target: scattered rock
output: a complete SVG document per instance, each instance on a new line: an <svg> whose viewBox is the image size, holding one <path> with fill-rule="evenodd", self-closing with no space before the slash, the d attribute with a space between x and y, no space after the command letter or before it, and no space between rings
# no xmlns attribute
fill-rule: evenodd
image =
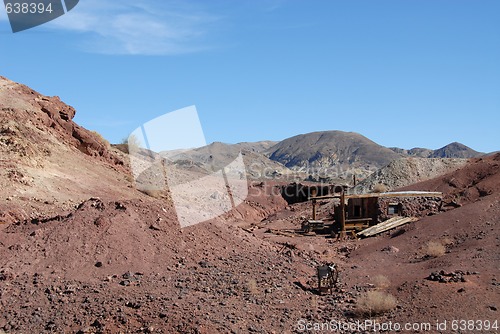
<svg viewBox="0 0 500 334"><path fill-rule="evenodd" d="M122 210L122 211L126 210L126 208L124 204L120 202L115 202L115 209L118 210Z"/></svg>
<svg viewBox="0 0 500 334"><path fill-rule="evenodd" d="M390 253L398 253L399 251L399 249L393 246L388 246L383 249L382 250L382 251Z"/></svg>
<svg viewBox="0 0 500 334"><path fill-rule="evenodd" d="M458 271L447 273L442 270L442 271L438 272L434 272L430 274L427 278L428 280L435 281L442 283L459 282L466 282L465 276L467 274L461 271Z"/></svg>
<svg viewBox="0 0 500 334"><path fill-rule="evenodd" d="M130 301L125 304L125 306L126 306L130 308L137 309L141 308L141 303L136 302L132 302Z"/></svg>

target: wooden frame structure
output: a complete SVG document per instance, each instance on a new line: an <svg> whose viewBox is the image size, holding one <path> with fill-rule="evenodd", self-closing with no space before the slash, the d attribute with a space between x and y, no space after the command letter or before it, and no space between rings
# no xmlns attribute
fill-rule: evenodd
<svg viewBox="0 0 500 334"><path fill-rule="evenodd" d="M316 225L323 227L322 221L317 220L317 212L316 208L318 200L337 199L341 200L337 211L335 209L335 220L339 225L339 238L345 238L348 230L360 231L378 223L379 213L376 209L380 199L388 199L392 198L401 200L402 198L423 197L427 199L432 198L442 199L443 194L440 192L432 192L414 191L394 192L359 194L346 195L347 186L336 186L333 195L319 196L315 196L314 191L309 198L312 202L312 220L308 221L309 225L313 227ZM402 207L402 203L389 203L389 206L394 206L391 211L393 216L399 216ZM363 207L352 207L355 201L360 203Z"/></svg>

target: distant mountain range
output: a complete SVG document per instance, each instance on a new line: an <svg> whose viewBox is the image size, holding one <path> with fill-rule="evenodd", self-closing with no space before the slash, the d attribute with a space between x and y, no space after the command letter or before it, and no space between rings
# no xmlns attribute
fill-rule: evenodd
<svg viewBox="0 0 500 334"><path fill-rule="evenodd" d="M358 133L338 131L324 131L298 135L279 142L265 141L250 143L227 144L216 142L204 147L191 150L168 152L163 152L162 155L179 164L185 165L190 163L207 170L220 169L232 161L241 151L244 157L245 164L254 168L249 168L250 174L256 177L264 173L251 173L258 164L261 171L265 170L267 176L271 173L287 174L298 172L326 177L348 178L349 173L364 178L377 169L387 166L393 161L410 157L419 158L471 158L483 155L483 153L478 152L460 143L452 143L442 148L435 150L420 148L416 148L408 150L397 148L387 148L376 143Z"/></svg>
<svg viewBox="0 0 500 334"><path fill-rule="evenodd" d="M289 168L294 169L306 166L323 167L337 165L355 167L384 167L392 161L402 158L409 157L432 158L472 158L484 155L460 143L455 142L436 150L421 148L415 148L408 150L397 148L387 148L376 143L358 133L338 131L325 131L299 135L284 140L269 148L266 152L270 159L281 163Z"/></svg>
<svg viewBox="0 0 500 334"><path fill-rule="evenodd" d="M423 148L415 148L408 150L397 148L389 148L397 153L415 157L430 158L471 158L478 157L484 155L484 153L478 152L458 142L454 142L436 150L434 150Z"/></svg>
<svg viewBox="0 0 500 334"><path fill-rule="evenodd" d="M269 177L273 175L281 175L290 172L288 168L279 163L268 158L263 152L276 144L276 142L268 141L262 141L262 142L230 144L215 142L203 147L187 150L166 151L159 153L164 157L175 163L177 166L191 169L196 168L202 169L208 172L212 172L224 168L236 159L241 152L249 177L258 179L264 177Z"/></svg>

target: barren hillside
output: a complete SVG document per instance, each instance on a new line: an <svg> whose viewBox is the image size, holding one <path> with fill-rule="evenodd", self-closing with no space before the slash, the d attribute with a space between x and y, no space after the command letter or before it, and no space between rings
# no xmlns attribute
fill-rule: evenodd
<svg viewBox="0 0 500 334"><path fill-rule="evenodd" d="M454 142L441 148L434 151L428 158L474 158L483 155L483 153L478 152L460 143Z"/></svg>
<svg viewBox="0 0 500 334"><path fill-rule="evenodd" d="M327 131L323 132L317 132L295 136L282 141L269 149L268 153L271 159L278 161L290 168L297 168L310 166L315 167L346 166L349 165L354 166L370 166L381 167L400 156L391 150L379 145L359 134L351 132L350 133L339 131Z"/></svg>
<svg viewBox="0 0 500 334"><path fill-rule="evenodd" d="M457 142L453 142L441 148L434 150L423 148L415 148L407 150L399 148L389 148L397 153L408 155L413 157L430 158L459 158L463 159L479 157L485 154L476 151L467 146Z"/></svg>
<svg viewBox="0 0 500 334"><path fill-rule="evenodd" d="M392 190L406 186L442 175L459 168L466 164L467 159L454 159L420 158L406 158L396 160L375 172L358 184L354 189L354 193L365 193L373 191L379 185L383 185L387 191Z"/></svg>
<svg viewBox="0 0 500 334"><path fill-rule="evenodd" d="M72 208L76 204L91 197L113 198L117 197L128 198L138 195L126 186L131 184L126 168L127 160L120 151L112 149L102 137L75 124L72 120L76 110L62 102L58 97L48 97L40 94L25 86L0 77L0 185L4 191L0 199L0 221L8 223L21 219L28 219L46 215L51 216L55 211Z"/></svg>
<svg viewBox="0 0 500 334"><path fill-rule="evenodd" d="M417 190L436 191L440 191L446 194L446 199L453 201L460 205L472 203L491 195L497 196L500 188L500 154L498 153L493 155L481 158L471 159L470 163L455 171L444 175L440 177L411 185L412 189ZM408 189L411 187L401 188L404 190Z"/></svg>
<svg viewBox="0 0 500 334"><path fill-rule="evenodd" d="M272 160L271 160L261 152L269 147L273 142L244 143L236 144L227 144L219 142L215 142L206 146L190 150L163 152L161 154L179 166L183 166L187 167L194 166L206 171L211 172L222 169L236 159L241 152L249 178L254 180L263 179L271 179L283 175L291 174L293 172L280 163Z"/></svg>

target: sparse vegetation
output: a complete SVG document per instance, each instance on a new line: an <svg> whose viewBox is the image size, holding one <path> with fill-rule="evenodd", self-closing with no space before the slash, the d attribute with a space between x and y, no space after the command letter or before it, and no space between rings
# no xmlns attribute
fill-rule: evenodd
<svg viewBox="0 0 500 334"><path fill-rule="evenodd" d="M389 287L390 285L390 281L386 276L382 275L378 275L374 277L373 277L372 281L376 288L380 290L383 290Z"/></svg>
<svg viewBox="0 0 500 334"><path fill-rule="evenodd" d="M163 196L163 192L161 190L153 189L140 189L141 192L149 196L157 199L162 197Z"/></svg>
<svg viewBox="0 0 500 334"><path fill-rule="evenodd" d="M441 242L433 241L429 241L424 248L424 250L425 256L433 258L439 257L445 254L446 250L445 246Z"/></svg>
<svg viewBox="0 0 500 334"><path fill-rule="evenodd" d="M388 187L384 184L380 183L374 186L372 192L375 193L383 193L388 191Z"/></svg>
<svg viewBox="0 0 500 334"><path fill-rule="evenodd" d="M110 147L110 145L109 141L106 140L99 132L95 131L90 131L98 138L99 142L100 142L106 146L106 147Z"/></svg>
<svg viewBox="0 0 500 334"><path fill-rule="evenodd" d="M257 285L257 283L255 279L249 279L247 282L247 288L248 292L249 292L254 295L257 295L259 291Z"/></svg>
<svg viewBox="0 0 500 334"><path fill-rule="evenodd" d="M126 145L128 153L129 153L132 151L136 151L141 147L141 143L139 139L133 134L131 134L131 135L122 139L121 144Z"/></svg>
<svg viewBox="0 0 500 334"><path fill-rule="evenodd" d="M448 237L444 237L441 241L444 246L453 245L454 241L452 238Z"/></svg>
<svg viewBox="0 0 500 334"><path fill-rule="evenodd" d="M134 181L134 176L131 174L126 174L125 176L125 180L130 183L133 183Z"/></svg>
<svg viewBox="0 0 500 334"><path fill-rule="evenodd" d="M361 316L372 316L382 314L391 310L395 308L397 304L396 298L393 296L385 292L376 290L372 290L367 292L360 297L357 302L356 309L357 313Z"/></svg>

